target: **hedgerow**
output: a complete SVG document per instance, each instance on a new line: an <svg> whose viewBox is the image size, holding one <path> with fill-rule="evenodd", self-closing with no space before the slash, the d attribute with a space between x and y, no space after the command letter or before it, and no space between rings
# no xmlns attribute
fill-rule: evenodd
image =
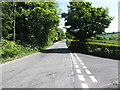
<svg viewBox="0 0 120 90"><path fill-rule="evenodd" d="M86 54L96 55L97 56L109 58L116 59L120 60L120 46L116 46L111 44L112 45L103 44L95 43L97 44L93 43L95 44L82 42L76 41L70 41L72 42L68 41L67 42L68 48L72 51L74 52L78 52Z"/></svg>

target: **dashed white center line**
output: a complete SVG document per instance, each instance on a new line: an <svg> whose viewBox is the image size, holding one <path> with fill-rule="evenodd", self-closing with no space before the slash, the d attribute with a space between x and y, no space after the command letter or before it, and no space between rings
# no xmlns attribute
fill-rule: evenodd
<svg viewBox="0 0 120 90"><path fill-rule="evenodd" d="M89 88L87 84L85 83L83 83L81 84L82 88Z"/></svg>
<svg viewBox="0 0 120 90"><path fill-rule="evenodd" d="M82 65L84 65L84 63L79 63Z"/></svg>
<svg viewBox="0 0 120 90"><path fill-rule="evenodd" d="M81 74L81 73L80 69L76 69L77 74Z"/></svg>
<svg viewBox="0 0 120 90"><path fill-rule="evenodd" d="M89 76L93 83L94 82L98 82L94 76Z"/></svg>
<svg viewBox="0 0 120 90"><path fill-rule="evenodd" d="M94 76L92 76L92 72L91 74L90 70L87 69L87 68L82 61L81 59L80 61L80 59L76 53L74 53L74 55L71 53L71 55L73 63L72 63L74 66L78 77L80 81L82 81L84 83L81 83L82 88L89 88L87 83L85 83L86 80L85 80L84 76L83 76L79 66L78 65L76 59L77 58L83 68L84 68L85 71L88 75L92 82L97 82L98 84L98 82ZM73 70L72 72L72 76L74 74ZM76 58L74 58L74 57L75 54ZM89 76L89 75L90 75L91 76ZM73 80L74 82L74 79Z"/></svg>
<svg viewBox="0 0 120 90"><path fill-rule="evenodd" d="M83 75L78 75L80 81L85 81L85 79Z"/></svg>
<svg viewBox="0 0 120 90"><path fill-rule="evenodd" d="M82 67L85 69L87 69L87 67L85 66Z"/></svg>
<svg viewBox="0 0 120 90"><path fill-rule="evenodd" d="M74 59L73 62L76 62Z"/></svg>
<svg viewBox="0 0 120 90"><path fill-rule="evenodd" d="M85 70L87 74L91 74L91 72L87 69Z"/></svg>
<svg viewBox="0 0 120 90"><path fill-rule="evenodd" d="M72 72L72 77L74 74L72 70Z"/></svg>
<svg viewBox="0 0 120 90"><path fill-rule="evenodd" d="M76 64L77 66L77 62L73 62L75 66Z"/></svg>
<svg viewBox="0 0 120 90"><path fill-rule="evenodd" d="M75 68L79 68L79 66L77 65L75 65Z"/></svg>
<svg viewBox="0 0 120 90"><path fill-rule="evenodd" d="M70 53L73 61L75 61L75 60L72 53Z"/></svg>
<svg viewBox="0 0 120 90"><path fill-rule="evenodd" d="M74 53L74 54L77 58L79 62L82 62L76 53Z"/></svg>

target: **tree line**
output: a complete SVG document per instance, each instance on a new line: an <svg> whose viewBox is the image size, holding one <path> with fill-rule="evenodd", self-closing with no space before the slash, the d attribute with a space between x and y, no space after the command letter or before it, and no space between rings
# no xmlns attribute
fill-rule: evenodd
<svg viewBox="0 0 120 90"><path fill-rule="evenodd" d="M7 40L14 41L23 45L28 46L39 48L41 48L50 44L58 40L62 40L64 37L64 33L62 29L58 28L59 24L59 18L57 10L57 4L54 2L2 2L2 38Z"/></svg>

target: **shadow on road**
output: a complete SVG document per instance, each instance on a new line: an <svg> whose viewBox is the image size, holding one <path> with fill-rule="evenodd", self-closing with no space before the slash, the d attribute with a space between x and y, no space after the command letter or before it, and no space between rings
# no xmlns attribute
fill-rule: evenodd
<svg viewBox="0 0 120 90"><path fill-rule="evenodd" d="M40 52L45 53L56 53L59 54L57 53L62 54L70 53L70 50L67 48L57 48L53 49L47 49ZM103 57L95 55L90 54L82 53L71 51L73 53L78 53L82 55L91 56L104 58L108 58L107 57ZM114 60L118 60L116 59L111 59ZM108 59L110 59L109 57Z"/></svg>
<svg viewBox="0 0 120 90"><path fill-rule="evenodd" d="M43 50L42 53L70 53L68 49L69 48L54 48L56 49L51 49Z"/></svg>

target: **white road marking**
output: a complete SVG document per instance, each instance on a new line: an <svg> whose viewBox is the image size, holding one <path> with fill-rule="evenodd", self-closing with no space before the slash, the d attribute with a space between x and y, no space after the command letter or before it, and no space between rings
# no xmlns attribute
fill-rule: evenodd
<svg viewBox="0 0 120 90"><path fill-rule="evenodd" d="M77 74L78 74L78 77L80 81L85 81L85 79L83 75L80 75L79 74L81 74L81 70L80 70L78 65L77 64L75 59L72 53L71 54L72 60L76 69ZM74 53L74 54L82 66L85 70L86 73L88 74L92 74L87 68L82 61L81 59L80 61L80 59L76 53ZM93 83L94 82L98 82L94 76L89 76ZM89 88L87 84L85 83L83 83L81 84L82 88Z"/></svg>
<svg viewBox="0 0 120 90"><path fill-rule="evenodd" d="M72 61L75 62L75 60L72 53L70 53L72 58Z"/></svg>
<svg viewBox="0 0 120 90"><path fill-rule="evenodd" d="M79 68L79 66L77 65L75 65L75 68Z"/></svg>
<svg viewBox="0 0 120 90"><path fill-rule="evenodd" d="M73 60L74 60L73 54L71 53L70 53Z"/></svg>
<svg viewBox="0 0 120 90"><path fill-rule="evenodd" d="M87 69L85 70L87 74L91 74L91 72Z"/></svg>
<svg viewBox="0 0 120 90"><path fill-rule="evenodd" d="M76 62L74 59L73 62Z"/></svg>
<svg viewBox="0 0 120 90"><path fill-rule="evenodd" d="M94 82L98 82L94 76L89 76L93 83Z"/></svg>
<svg viewBox="0 0 120 90"><path fill-rule="evenodd" d="M72 70L72 72L72 77L74 74Z"/></svg>
<svg viewBox="0 0 120 90"><path fill-rule="evenodd" d="M87 69L87 67L85 66L82 67L85 69Z"/></svg>
<svg viewBox="0 0 120 90"><path fill-rule="evenodd" d="M77 62L73 62L75 66L76 64L77 66Z"/></svg>
<svg viewBox="0 0 120 90"><path fill-rule="evenodd" d="M73 82L73 84L75 80L74 77L74 72L72 70L72 74L73 80L72 78Z"/></svg>
<svg viewBox="0 0 120 90"><path fill-rule="evenodd" d="M80 63L82 62L76 53L73 54L77 57L77 58Z"/></svg>
<svg viewBox="0 0 120 90"><path fill-rule="evenodd" d="M79 63L82 65L84 65L84 63Z"/></svg>
<svg viewBox="0 0 120 90"><path fill-rule="evenodd" d="M87 84L83 83L81 84L82 88L89 88Z"/></svg>
<svg viewBox="0 0 120 90"><path fill-rule="evenodd" d="M72 61L75 62L77 61Z"/></svg>
<svg viewBox="0 0 120 90"><path fill-rule="evenodd" d="M77 74L81 74L81 70L80 69L76 69Z"/></svg>
<svg viewBox="0 0 120 90"><path fill-rule="evenodd" d="M85 81L85 79L83 75L78 75L80 81Z"/></svg>

